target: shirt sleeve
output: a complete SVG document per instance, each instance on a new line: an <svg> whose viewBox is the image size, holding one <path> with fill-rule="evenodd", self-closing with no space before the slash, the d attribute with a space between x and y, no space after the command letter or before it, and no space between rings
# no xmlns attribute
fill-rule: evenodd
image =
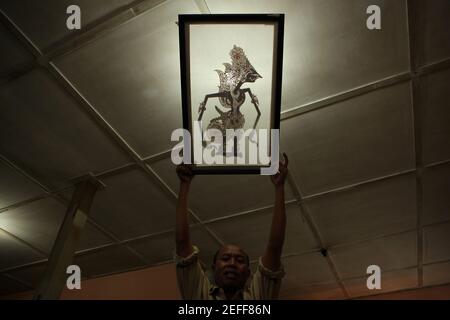
<svg viewBox="0 0 450 320"><path fill-rule="evenodd" d="M193 300L208 299L209 281L204 272L203 268L202 268L198 258L199 250L196 246L192 246L193 250L192 254L184 258L174 254L176 268L177 282L182 298L186 300Z"/></svg>
<svg viewBox="0 0 450 320"><path fill-rule="evenodd" d="M262 258L260 257L257 269L253 276L250 286L250 292L253 299L258 300L270 300L277 299L279 294L282 279L285 274L283 266L281 265L279 270L273 271L265 267L262 262Z"/></svg>

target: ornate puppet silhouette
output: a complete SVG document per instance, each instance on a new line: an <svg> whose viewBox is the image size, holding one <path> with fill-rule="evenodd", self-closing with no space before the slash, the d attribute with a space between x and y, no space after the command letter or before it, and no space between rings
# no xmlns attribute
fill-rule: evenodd
<svg viewBox="0 0 450 320"><path fill-rule="evenodd" d="M250 95L251 101L255 108L258 114L253 127L255 129L260 117L261 113L259 109L259 102L256 95L251 92L250 88L241 88L244 83L252 83L262 77L251 64L244 53L243 49L234 45L230 53L232 63L223 63L226 71L214 70L218 73L220 82L219 87L219 92L205 95L204 100L200 103L198 111L199 115L198 121L201 121L203 114L206 109L206 104L209 98L218 98L222 107L232 110L226 111L222 111L215 105L215 110L219 113L219 117L213 118L206 129L219 129L225 138L226 129L242 129L245 123L245 116L239 111L245 101L246 93Z"/></svg>

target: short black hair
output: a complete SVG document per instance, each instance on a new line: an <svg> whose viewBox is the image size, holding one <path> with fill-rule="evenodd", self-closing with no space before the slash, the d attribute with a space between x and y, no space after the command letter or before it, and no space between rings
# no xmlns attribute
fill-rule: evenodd
<svg viewBox="0 0 450 320"><path fill-rule="evenodd" d="M218 255L222 248L228 245L233 245L234 246L239 247L242 252L243 252L246 259L246 263L249 268L250 264L249 257L248 255L240 246L232 244L228 244L226 245L224 245L217 250L214 255L213 260L213 265L215 265Z"/></svg>

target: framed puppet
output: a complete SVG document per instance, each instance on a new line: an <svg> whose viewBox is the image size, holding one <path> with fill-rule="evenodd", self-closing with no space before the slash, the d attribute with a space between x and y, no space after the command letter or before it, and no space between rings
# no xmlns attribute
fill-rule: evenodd
<svg viewBox="0 0 450 320"><path fill-rule="evenodd" d="M195 173L260 173L261 167L270 167L274 145L277 145L280 116L284 15L279 14L212 15L179 15L180 54L183 120L183 127L190 133L189 137L190 141L185 141L184 149L190 147L190 159ZM272 135L274 129L278 135Z"/></svg>

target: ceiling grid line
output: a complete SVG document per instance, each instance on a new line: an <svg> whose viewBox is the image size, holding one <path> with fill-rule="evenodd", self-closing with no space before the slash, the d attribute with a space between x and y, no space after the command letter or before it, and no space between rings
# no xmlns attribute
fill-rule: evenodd
<svg viewBox="0 0 450 320"><path fill-rule="evenodd" d="M413 228L409 229L407 229L402 231L377 235L372 237L367 238L363 238L347 242L342 242L337 244L333 244L328 246L327 249L331 249L330 250L344 247L350 247L356 244L359 244L369 242L375 240L383 239L392 237L409 233L414 232L416 232L416 227Z"/></svg>
<svg viewBox="0 0 450 320"><path fill-rule="evenodd" d="M432 227L442 225L448 224L450 223L450 219L443 219L445 220L441 220L438 222L425 223L423 224L423 228L428 227Z"/></svg>
<svg viewBox="0 0 450 320"><path fill-rule="evenodd" d="M111 243L105 244L89 248L81 250L77 250L75 253L75 256L83 255L87 253L91 253L94 252L102 250L100 249L110 248L115 246L118 244L113 242Z"/></svg>
<svg viewBox="0 0 450 320"><path fill-rule="evenodd" d="M195 4L196 4L199 10L202 14L211 14L211 11L208 5L206 0L195 0Z"/></svg>
<svg viewBox="0 0 450 320"><path fill-rule="evenodd" d="M171 235L169 234L174 233L175 230L173 228L171 229L147 234L130 238L127 239L122 241L124 244L137 241L146 240L147 240L161 236L167 235ZM190 225L190 227L195 227L199 225L200 224L193 224L195 225Z"/></svg>
<svg viewBox="0 0 450 320"><path fill-rule="evenodd" d="M43 54L47 60L51 60L57 57L60 57L79 49L93 41L97 40L108 33L113 31L122 25L134 19L138 15L151 10L161 3L168 0L135 0L132 2L120 7L105 15L98 18L81 29L74 32L47 47L43 49ZM140 12L133 10L138 7L144 7L147 3L147 9Z"/></svg>
<svg viewBox="0 0 450 320"><path fill-rule="evenodd" d="M50 189L36 179L31 175L26 172L20 168L11 161L4 156L5 155L0 154L0 160L7 164L8 166L12 168L21 175L41 188L47 194L51 192Z"/></svg>
<svg viewBox="0 0 450 320"><path fill-rule="evenodd" d="M304 204L303 199L300 188L292 173L291 169L288 173L288 183L292 190L298 206L300 213L302 219L306 220L306 223L314 238L320 249L320 252L325 259L330 270L345 298L349 298L350 296L341 279L337 270L336 265L330 256L328 249L324 246L324 242L321 235L319 230L312 217L308 210Z"/></svg>
<svg viewBox="0 0 450 320"><path fill-rule="evenodd" d="M450 68L450 58L447 58L440 61L435 62L419 67L413 72L410 71L391 76L356 88L349 89L348 91L340 92L334 95L315 101L306 103L306 104L288 109L281 112L281 121L292 118L297 116L342 102L380 89L394 86L404 82L410 81L418 77Z"/></svg>
<svg viewBox="0 0 450 320"><path fill-rule="evenodd" d="M49 260L47 259L42 259L40 260L35 261L28 263L22 264L17 266L4 268L0 270L0 274L6 273L14 271L23 270L28 268L31 267L39 265L44 264Z"/></svg>
<svg viewBox="0 0 450 320"><path fill-rule="evenodd" d="M112 276L129 272L136 272L144 269L148 267L147 266L143 267L142 266L138 266L136 267L126 268L122 270L103 273L99 274L86 276L84 280L90 280L103 277ZM169 264L171 260L166 260L168 261L157 262L159 263L152 264L152 267L156 267Z"/></svg>
<svg viewBox="0 0 450 320"><path fill-rule="evenodd" d="M203 221L204 224L209 224L215 222L226 220L242 216L243 216L260 213L258 212L269 209L274 208L274 205L269 205L265 206L254 209L247 210L235 213L228 215L210 219L206 220ZM297 203L297 200L293 199L289 200L284 201L285 205L287 205Z"/></svg>
<svg viewBox="0 0 450 320"><path fill-rule="evenodd" d="M74 183L69 186L65 187L59 189L51 190L45 187L44 194L27 199L22 200L4 207L0 207L0 214L6 211L18 208L29 204L38 201L59 195L63 192L75 188ZM103 171L97 174L92 174L92 176L98 179L102 179L116 175L132 169L138 165L134 162L133 162L118 167ZM16 166L11 168L15 170L23 175L28 179L34 183L37 183L42 189L43 187L33 178L28 176L22 172ZM0 162L4 162L8 165L13 164L5 157L0 154ZM79 177L69 179L69 181L76 181ZM45 190L48 189L48 191Z"/></svg>
<svg viewBox="0 0 450 320"><path fill-rule="evenodd" d="M26 49L38 60L38 58L42 57L42 52L20 28L9 18L7 14L0 9L0 22L18 39L19 39Z"/></svg>
<svg viewBox="0 0 450 320"><path fill-rule="evenodd" d="M131 3L121 7L108 14L99 18L80 30L63 38L48 47L41 50L23 33L20 30L4 12L0 9L0 15L2 16L3 24L8 27L10 24L19 31L10 30L17 36L17 32L19 32L19 38L26 37L31 44L31 49L36 59L30 63L19 66L17 69L6 75L0 75L4 79L0 80L0 86L26 74L30 72L35 68L57 57L60 57L79 49L92 41L96 40L142 14L147 12L170 0L136 0Z"/></svg>
<svg viewBox="0 0 450 320"><path fill-rule="evenodd" d="M1 273L1 275L8 278L13 281L18 283L25 287L29 290L33 290L33 286L29 283L25 281L7 273Z"/></svg>
<svg viewBox="0 0 450 320"><path fill-rule="evenodd" d="M8 236L12 238L22 244L28 247L40 255L46 257L48 257L48 253L45 252L31 244L27 241L19 237L8 231L3 228L0 228L0 232L2 232L6 234Z"/></svg>
<svg viewBox="0 0 450 320"><path fill-rule="evenodd" d="M418 27L417 11L412 0L407 0L407 15L408 37L409 51L410 69L411 73L415 75L410 84L411 101L413 120L414 148L416 172L416 206L417 210L416 225L417 234L416 235L417 246L416 251L417 255L418 287L423 287L423 210L423 189L422 176L424 169L423 170L422 130L420 114L420 106L418 106L420 99L418 98L419 92L419 77L416 71L420 63L420 59L417 40L415 35Z"/></svg>
<svg viewBox="0 0 450 320"><path fill-rule="evenodd" d="M417 169L413 168L415 169L410 169L383 176L365 180L360 182L336 188L321 192L304 196L302 198L302 202L334 194L348 191L375 183L388 180L393 179L411 174L415 173Z"/></svg>
<svg viewBox="0 0 450 320"><path fill-rule="evenodd" d="M172 153L172 149L171 149L149 156L143 157L142 159L145 163L150 164L163 160L170 158Z"/></svg>
<svg viewBox="0 0 450 320"><path fill-rule="evenodd" d="M22 200L6 206L0 209L0 214L11 210L16 209L41 200L50 198L53 195L49 194L44 194L24 200Z"/></svg>
<svg viewBox="0 0 450 320"><path fill-rule="evenodd" d="M424 168L431 168L435 167L444 166L450 164L450 159L449 159L447 160L446 160L435 162L428 164L424 165Z"/></svg>

